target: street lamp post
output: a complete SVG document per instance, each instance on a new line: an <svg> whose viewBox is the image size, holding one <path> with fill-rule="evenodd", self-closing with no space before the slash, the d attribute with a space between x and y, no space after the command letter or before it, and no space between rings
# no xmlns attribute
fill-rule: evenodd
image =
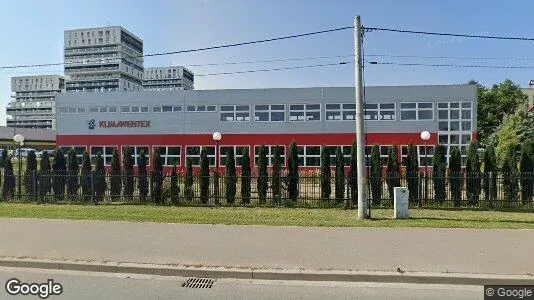
<svg viewBox="0 0 534 300"><path fill-rule="evenodd" d="M21 151L21 147L24 143L24 136L20 134L16 134L13 138L13 139L18 145L18 151L17 149L18 155L18 199L20 202L21 194L21 188L22 170Z"/></svg>
<svg viewBox="0 0 534 300"><path fill-rule="evenodd" d="M215 153L215 161L214 192L215 204L218 205L219 201L219 149L219 143L222 137L221 133L219 132L215 132L212 137L216 144Z"/></svg>
<svg viewBox="0 0 534 300"><path fill-rule="evenodd" d="M424 195L425 201L426 203L428 191L427 190L428 184L427 186L428 170L428 165L427 146L427 142L430 138L431 136L430 132L426 131L422 131L420 135L421 139L424 141L425 157L425 162L424 167L425 165L424 182ZM420 201L420 205L421 207L421 203Z"/></svg>

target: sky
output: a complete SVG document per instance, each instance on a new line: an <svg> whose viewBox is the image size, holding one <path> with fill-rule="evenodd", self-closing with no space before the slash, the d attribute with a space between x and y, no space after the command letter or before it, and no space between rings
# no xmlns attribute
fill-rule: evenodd
<svg viewBox="0 0 534 300"><path fill-rule="evenodd" d="M503 4L498 1L440 0L268 0L153 0L125 1L93 0L89 1L57 0L41 1L20 0L1 2L0 34L2 38L0 66L63 62L63 30L112 25L122 26L143 40L145 54L197 48L269 38L351 26L356 15L361 15L362 26L427 31L488 35L534 37L531 24L534 1L518 0ZM524 87L534 78L534 42L520 41L487 40L393 33L375 31L366 33L364 39L364 53L368 61L407 63L516 66L533 66L529 69L448 68L384 65L366 65L364 76L366 85L374 86L381 85L460 84L474 79L487 86L510 79ZM345 56L330 58L264 63L188 67L197 75L215 73L336 63L350 61L354 52L354 32L350 29L331 33L261 44L191 53L145 58L145 66L191 65L264 60ZM195 89L299 87L322 86L354 86L354 64L339 65L291 70L212 76L199 76L195 78ZM5 106L10 100L10 78L14 76L52 74L63 74L63 66L34 68L0 69L0 125L5 125ZM476 57L511 57L516 59L499 60L461 59L428 59L421 56ZM400 55L419 56L415 58L390 57Z"/></svg>

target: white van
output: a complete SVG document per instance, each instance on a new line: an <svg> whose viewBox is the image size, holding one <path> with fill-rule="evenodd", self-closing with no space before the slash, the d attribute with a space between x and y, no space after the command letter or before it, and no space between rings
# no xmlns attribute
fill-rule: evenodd
<svg viewBox="0 0 534 300"><path fill-rule="evenodd" d="M36 152L36 150L31 148L20 148L20 156L25 158L27 157L29 152L32 151ZM19 153L19 149L15 149L15 151L13 153L13 157L18 157Z"/></svg>

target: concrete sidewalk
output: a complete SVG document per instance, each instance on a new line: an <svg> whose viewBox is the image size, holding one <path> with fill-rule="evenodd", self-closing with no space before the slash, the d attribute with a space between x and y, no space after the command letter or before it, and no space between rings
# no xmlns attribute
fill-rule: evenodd
<svg viewBox="0 0 534 300"><path fill-rule="evenodd" d="M77 260L95 262L124 262L142 264L171 265L177 267L223 267L261 269L306 270L373 271L396 272L397 268L409 272L419 272L439 274L450 273L508 275L522 275L529 279L534 271L534 230L423 229L419 228L325 228L250 226L200 225L58 220L18 219L2 218L0 222L0 256L20 259L29 258L60 260Z"/></svg>

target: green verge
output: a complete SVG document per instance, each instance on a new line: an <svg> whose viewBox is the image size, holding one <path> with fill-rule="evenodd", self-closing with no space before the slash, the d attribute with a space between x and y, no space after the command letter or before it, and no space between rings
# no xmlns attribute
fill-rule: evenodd
<svg viewBox="0 0 534 300"><path fill-rule="evenodd" d="M266 208L220 207L216 208L202 207L172 207L129 205L101 205L97 206L81 205L22 204L6 203L0 203L0 217L57 219L94 220L148 222L243 225L301 226L344 227L423 227L446 228L473 228L488 229L492 228L515 229L534 229L534 212L509 212L461 210L446 210L414 209L410 211L411 218L407 220L392 220L393 209L376 209L372 211L373 220L357 220L357 210L327 209L285 208Z"/></svg>

